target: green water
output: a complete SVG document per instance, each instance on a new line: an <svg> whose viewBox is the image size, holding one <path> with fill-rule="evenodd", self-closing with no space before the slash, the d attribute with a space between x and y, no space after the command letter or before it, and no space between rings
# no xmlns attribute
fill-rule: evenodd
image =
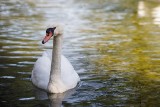
<svg viewBox="0 0 160 107"><path fill-rule="evenodd" d="M81 107L121 107L125 106L130 107L158 107L160 104L160 37L160 2L153 0L146 0L142 1L138 0L85 0L76 1L72 0L64 1L66 0L55 1L49 0L45 1L17 0L1 0L0 3L0 81L0 106L3 107ZM62 94L48 94L34 87L31 82L31 72L35 61L45 50L52 49L52 40L43 46L40 41L43 39L47 25L51 25L55 23L60 22L65 24L64 36L63 53L70 61L80 76L81 80L79 87Z"/></svg>

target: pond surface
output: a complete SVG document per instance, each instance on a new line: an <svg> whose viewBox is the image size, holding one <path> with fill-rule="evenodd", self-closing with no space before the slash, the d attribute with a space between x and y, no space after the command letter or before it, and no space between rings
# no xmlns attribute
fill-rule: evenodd
<svg viewBox="0 0 160 107"><path fill-rule="evenodd" d="M141 106L158 107L160 104L160 3L155 0L150 1L130 0L74 0L61 0L57 1L49 0L1 0L0 3L0 60L0 107L60 107L58 106L67 107L101 107L130 106L137 107ZM81 79L80 86L75 89L69 91L62 94L52 94L50 95L34 87L31 82L31 72L35 61L45 50L52 49L52 41L50 41L46 44L42 46L41 41L44 37L47 26L60 22L65 24L64 36L63 53L71 62L75 69L79 74Z"/></svg>

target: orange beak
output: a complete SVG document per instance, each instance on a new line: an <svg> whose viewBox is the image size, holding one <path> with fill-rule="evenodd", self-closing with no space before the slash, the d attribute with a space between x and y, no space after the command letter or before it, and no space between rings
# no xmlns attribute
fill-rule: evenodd
<svg viewBox="0 0 160 107"><path fill-rule="evenodd" d="M48 41L52 36L52 32L48 32L50 33L46 33L46 35L42 41L42 44L45 44L47 41L48 43Z"/></svg>

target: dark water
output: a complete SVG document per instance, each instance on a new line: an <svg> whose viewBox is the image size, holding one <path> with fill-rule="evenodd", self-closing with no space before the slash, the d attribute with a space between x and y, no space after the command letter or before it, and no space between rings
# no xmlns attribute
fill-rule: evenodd
<svg viewBox="0 0 160 107"><path fill-rule="evenodd" d="M66 1L62 0L57 1L47 0L34 1L30 0L1 0L0 3L0 78L0 107L60 107L58 106L67 107L113 107L117 106L119 107L124 106L141 107L158 107L160 104L160 28L160 2L156 2L156 0L146 0L144 1L136 0L81 0L77 1L71 0ZM41 55L43 51L52 48L52 41L51 41L45 45L40 44L45 32L46 26L56 23L60 22L65 24L63 54L69 59L81 78L80 87L61 94L54 94L50 95L34 87L31 82L31 71L36 60Z"/></svg>

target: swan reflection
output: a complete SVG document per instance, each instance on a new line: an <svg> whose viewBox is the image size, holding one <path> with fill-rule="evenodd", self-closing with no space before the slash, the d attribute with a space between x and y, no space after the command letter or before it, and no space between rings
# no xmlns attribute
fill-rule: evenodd
<svg viewBox="0 0 160 107"><path fill-rule="evenodd" d="M49 102L49 107L61 107L62 103L62 101L66 100L72 95L75 93L76 88L69 90L63 93L59 93L53 94L48 93L40 89L36 88L34 89L36 96L35 94L36 98L36 99L41 100L45 100L49 99L50 103Z"/></svg>

